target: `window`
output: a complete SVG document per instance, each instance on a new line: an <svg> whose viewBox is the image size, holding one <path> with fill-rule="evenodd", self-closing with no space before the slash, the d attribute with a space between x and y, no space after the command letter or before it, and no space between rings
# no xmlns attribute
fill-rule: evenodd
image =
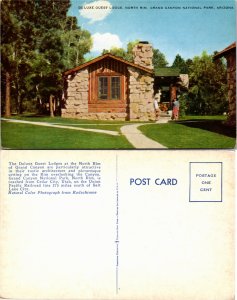
<svg viewBox="0 0 237 300"><path fill-rule="evenodd" d="M120 77L111 77L111 99L120 99Z"/></svg>
<svg viewBox="0 0 237 300"><path fill-rule="evenodd" d="M99 99L108 99L108 77L99 77Z"/></svg>
<svg viewBox="0 0 237 300"><path fill-rule="evenodd" d="M121 78L118 76L100 76L98 79L98 98L101 100L115 100L120 99L121 95Z"/></svg>

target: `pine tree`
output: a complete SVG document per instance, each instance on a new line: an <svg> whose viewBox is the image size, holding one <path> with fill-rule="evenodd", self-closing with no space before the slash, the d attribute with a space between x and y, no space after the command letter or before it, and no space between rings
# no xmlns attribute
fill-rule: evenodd
<svg viewBox="0 0 237 300"><path fill-rule="evenodd" d="M5 106L3 110L6 116L11 116L11 108L16 112L20 113L25 109L25 105L32 105L37 98L41 107L56 100L58 103L62 89L62 73L65 69L74 67L84 61L84 54L88 52L92 45L91 37L89 32L80 28L77 24L77 17L68 17L67 15L71 0L1 0L1 34L2 38L1 45L1 69L3 81L1 86L2 94L5 98L2 102ZM50 105L51 109L55 109L55 102L54 105ZM52 117L53 113L51 110L50 114Z"/></svg>
<svg viewBox="0 0 237 300"><path fill-rule="evenodd" d="M181 74L187 74L188 72L188 68L185 60L178 54L177 54L172 65L172 67L177 68L179 69Z"/></svg>
<svg viewBox="0 0 237 300"><path fill-rule="evenodd" d="M25 0L19 1L3 0L1 3L2 14L1 25L2 41L1 45L2 61L2 76L4 73L6 77L5 86L6 91L5 94L5 115L10 116L11 112L11 105L16 111L21 112L22 108L22 101L23 91L25 91L24 81L23 79L26 73L29 72L30 62L35 45L34 34L34 14L32 13L34 5L34 0L23 1ZM15 96L15 106L11 99L11 94Z"/></svg>
<svg viewBox="0 0 237 300"><path fill-rule="evenodd" d="M153 49L153 63L154 69L166 67L168 66L168 63L166 59L164 54L158 49Z"/></svg>

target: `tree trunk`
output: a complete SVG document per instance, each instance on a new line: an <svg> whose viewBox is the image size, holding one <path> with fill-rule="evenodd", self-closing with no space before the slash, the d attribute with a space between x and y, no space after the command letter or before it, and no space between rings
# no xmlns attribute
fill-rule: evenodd
<svg viewBox="0 0 237 300"><path fill-rule="evenodd" d="M18 114L22 114L23 112L22 97L19 86L19 76L17 76L16 86L17 98L17 108L16 106L17 112Z"/></svg>
<svg viewBox="0 0 237 300"><path fill-rule="evenodd" d="M54 111L53 98L55 98L51 95L50 94L49 103L50 113L50 117L54 117Z"/></svg>
<svg viewBox="0 0 237 300"><path fill-rule="evenodd" d="M4 116L6 117L10 117L11 115L11 103L10 94L11 82L10 73L8 72L6 72L6 87L5 104L5 112Z"/></svg>

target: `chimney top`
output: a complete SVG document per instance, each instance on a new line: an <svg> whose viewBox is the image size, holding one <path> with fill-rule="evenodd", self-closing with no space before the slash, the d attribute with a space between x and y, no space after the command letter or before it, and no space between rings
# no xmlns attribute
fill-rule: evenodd
<svg viewBox="0 0 237 300"><path fill-rule="evenodd" d="M134 63L141 66L148 68L152 70L153 69L153 65L152 61L153 53L152 45L147 41L139 41L139 43L135 45L132 52L133 52Z"/></svg>
<svg viewBox="0 0 237 300"><path fill-rule="evenodd" d="M147 41L139 41L139 44L149 44L149 42Z"/></svg>

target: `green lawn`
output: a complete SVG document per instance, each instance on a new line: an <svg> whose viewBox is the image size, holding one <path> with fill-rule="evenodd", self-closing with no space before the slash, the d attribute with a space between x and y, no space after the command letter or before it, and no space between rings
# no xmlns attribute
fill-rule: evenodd
<svg viewBox="0 0 237 300"><path fill-rule="evenodd" d="M2 147L10 149L130 149L134 147L129 143L125 137L121 136L112 136L105 134L70 130L64 129L39 126L27 124L14 123L4 122L3 120L1 129Z"/></svg>
<svg viewBox="0 0 237 300"><path fill-rule="evenodd" d="M185 116L180 119L183 120L216 120L225 121L227 118L227 116L223 115L213 115L209 116L205 115L199 116L194 115L196 116L187 115L189 116Z"/></svg>
<svg viewBox="0 0 237 300"><path fill-rule="evenodd" d="M148 137L160 143L169 148L178 149L187 149L191 148L206 149L216 148L221 149L234 148L236 139L232 130L223 126L221 122L215 119L210 118L211 121L201 119L201 121L194 121L193 118L187 118L188 121L171 122L164 124L159 124L143 125L138 128ZM230 132L226 132L229 130Z"/></svg>
<svg viewBox="0 0 237 300"><path fill-rule="evenodd" d="M119 132L121 126L128 124L130 124L133 122L112 120L111 121L105 120L107 121L101 120L85 120L69 118L54 117L34 116L30 115L28 116L24 115L22 116L15 116L9 119L11 119L22 120L34 122L44 122L51 123L57 125L69 126L81 128L96 129L106 130L117 131Z"/></svg>
<svg viewBox="0 0 237 300"><path fill-rule="evenodd" d="M11 123L2 121L2 147L12 149L132 149L133 147L124 136L111 136L106 134L89 132L78 131L69 129L64 129L39 126L29 124ZM154 123L140 126L139 129L148 137L162 144L168 148L175 149L206 149L210 148L223 149L229 149L234 148L236 139L235 128L229 128L222 123L227 118L224 116L187 116L176 122L170 122L166 124L158 124ZM35 122L43 122L68 126L72 126L84 128L110 130L119 132L122 125L134 123L135 122L92 120L69 119L58 117L53 118L47 117L25 116L23 117L15 116L11 119L25 120Z"/></svg>

